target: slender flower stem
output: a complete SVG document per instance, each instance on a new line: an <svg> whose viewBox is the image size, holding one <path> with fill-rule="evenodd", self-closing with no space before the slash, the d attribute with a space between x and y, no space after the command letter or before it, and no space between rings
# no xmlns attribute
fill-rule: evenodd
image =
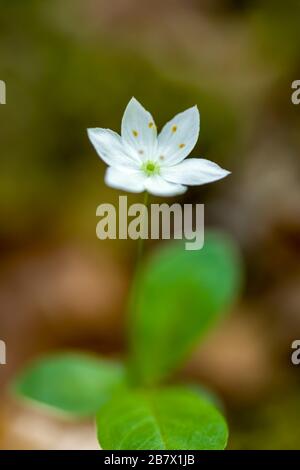
<svg viewBox="0 0 300 470"><path fill-rule="evenodd" d="M142 258L144 246L144 238L140 237L138 241L137 253L136 266L136 275L140 269ZM147 209L148 207L149 197L149 193L146 191L145 190L143 204L146 208L146 212L145 212L143 220L143 225L145 222L145 218L148 217Z"/></svg>
<svg viewBox="0 0 300 470"><path fill-rule="evenodd" d="M129 341L131 348L130 354L129 361L134 363L134 358L135 352L132 348L134 344L134 340L133 338L136 333L132 328L132 325L135 323L134 318L136 316L139 297L139 293L140 287L142 265L144 246L144 238L140 237L138 240L136 263L133 284L132 288L132 292L129 304L129 322L128 329ZM147 210L149 202L149 193L145 191L143 203L145 207L145 211L142 222L142 228L141 233L143 232L145 220L148 218L148 212ZM134 373L131 373L131 377L128 379L135 381L134 377Z"/></svg>

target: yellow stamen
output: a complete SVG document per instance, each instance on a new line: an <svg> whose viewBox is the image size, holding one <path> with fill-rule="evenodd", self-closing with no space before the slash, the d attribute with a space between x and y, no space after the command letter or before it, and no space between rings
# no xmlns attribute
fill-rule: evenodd
<svg viewBox="0 0 300 470"><path fill-rule="evenodd" d="M132 132L135 138L136 137L138 136L138 132L135 130L132 131Z"/></svg>
<svg viewBox="0 0 300 470"><path fill-rule="evenodd" d="M179 148L184 148L185 146L184 142L183 144L182 142L179 146Z"/></svg>
<svg viewBox="0 0 300 470"><path fill-rule="evenodd" d="M175 124L172 128L172 132L175 133L177 131L177 127Z"/></svg>

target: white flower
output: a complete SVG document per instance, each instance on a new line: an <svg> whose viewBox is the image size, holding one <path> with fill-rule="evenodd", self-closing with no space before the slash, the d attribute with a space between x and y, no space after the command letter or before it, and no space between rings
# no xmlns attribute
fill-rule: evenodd
<svg viewBox="0 0 300 470"><path fill-rule="evenodd" d="M198 139L200 123L199 111L195 106L177 115L165 125L159 135L153 119L150 113L144 109L136 99L132 98L127 106L122 119L121 136L111 130L99 128L88 129L88 136L100 157L108 166L105 176L106 184L115 188L136 193L145 191L160 196L171 196L184 193L187 189L187 185L199 185L219 180L230 173L211 161L198 158L185 159L193 149Z"/></svg>

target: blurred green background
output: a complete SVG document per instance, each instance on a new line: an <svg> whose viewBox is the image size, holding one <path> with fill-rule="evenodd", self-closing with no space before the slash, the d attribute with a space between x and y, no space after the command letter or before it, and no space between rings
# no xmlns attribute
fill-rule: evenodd
<svg viewBox="0 0 300 470"><path fill-rule="evenodd" d="M184 380L194 379L217 391L223 401L230 427L229 449L300 449L300 368L291 364L291 342L300 337L300 211L299 196L300 108L291 103L291 82L300 78L299 1L171 0L146 2L135 0L54 0L47 2L32 0L0 0L0 77L7 85L7 104L0 107L1 166L0 170L0 251L0 337L7 343L7 365L0 367L0 379L4 393L0 413L0 448L92 448L94 444L90 424L63 424L11 402L4 392L6 383L26 361L48 351L67 348L84 349L115 357L122 357L126 349L125 330L126 304L134 266L136 245L129 241L98 241L95 234L97 206L103 202L116 202L120 193L105 186L103 180L105 167L87 140L86 127L106 127L119 131L123 110L133 95L153 113L159 126L185 108L197 104L201 114L200 139L192 155L211 159L233 172L231 176L215 184L190 189L179 202L205 203L206 226L229 232L242 252L246 269L245 289L239 303L218 328L193 355L180 376ZM135 194L129 201L141 200Z"/></svg>

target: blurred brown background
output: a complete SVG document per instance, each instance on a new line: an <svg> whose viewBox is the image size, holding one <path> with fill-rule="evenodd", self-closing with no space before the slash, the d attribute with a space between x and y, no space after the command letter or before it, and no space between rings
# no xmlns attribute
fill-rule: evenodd
<svg viewBox="0 0 300 470"><path fill-rule="evenodd" d="M300 211L299 196L300 108L291 103L291 82L300 78L300 40L299 23L300 5L298 1L171 0L146 2L135 0L54 0L47 2L32 0L0 0L0 78L7 84L7 104L0 107L1 162L0 183L0 310L0 338L7 343L7 365L0 367L1 390L0 448L93 448L96 444L91 424L64 423L11 401L6 392L7 382L26 361L47 351L70 348L94 351L120 357L126 352L125 325L126 302L134 265L135 243L128 241L99 242L95 234L97 205L103 202L116 202L119 192L104 186L103 179L105 166L95 154L86 136L86 127L108 127L118 131L124 107L133 95L153 113L159 126L178 112L194 104L198 105L202 119L200 138L193 155L209 158L233 172L229 178L211 185L190 189L180 202L205 203L206 227L214 226L229 231L242 251L246 271L245 288L239 303L224 322L195 353L180 376L185 379L196 379L217 391L223 401L231 430L229 449L300 449L300 368L291 364L291 342L300 337Z"/></svg>

